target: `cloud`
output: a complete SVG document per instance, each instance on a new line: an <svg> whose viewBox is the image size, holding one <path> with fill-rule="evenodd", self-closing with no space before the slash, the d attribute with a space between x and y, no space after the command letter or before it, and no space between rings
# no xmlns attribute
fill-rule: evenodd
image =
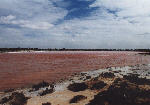
<svg viewBox="0 0 150 105"><path fill-rule="evenodd" d="M149 48L150 44L149 38L150 38L150 30L149 31L150 23L150 13L149 15L150 7L150 0L4 0L0 2L0 47L28 47L61 48L63 47L68 48Z"/></svg>
<svg viewBox="0 0 150 105"><path fill-rule="evenodd" d="M16 18L16 16L10 15L5 17L4 16L0 18L0 24L5 24L18 25L20 27L26 28L37 29L45 29L43 30L48 29L49 29L55 25L48 23L50 22L36 22L25 20L15 20Z"/></svg>
<svg viewBox="0 0 150 105"><path fill-rule="evenodd" d="M24 20L22 25L21 23L21 27L29 28L36 29L49 29L54 26L52 25L54 24L50 24L47 22L40 22L33 24L31 23L33 22L27 22L29 21L25 22L27 21L24 22Z"/></svg>
<svg viewBox="0 0 150 105"><path fill-rule="evenodd" d="M120 17L124 18L123 17L129 18L128 17L130 18L135 17L149 16L150 7L149 4L150 6L150 1L148 0L141 0L143 1L139 0L97 0L96 2L91 5L91 7L96 7L94 6L98 7L97 6L105 8L110 10L114 10L112 11L118 10L117 12L117 16Z"/></svg>
<svg viewBox="0 0 150 105"><path fill-rule="evenodd" d="M16 17L12 15L8 15L10 16L5 16L7 17L3 16L1 17L0 20L2 22L9 21L15 19Z"/></svg>

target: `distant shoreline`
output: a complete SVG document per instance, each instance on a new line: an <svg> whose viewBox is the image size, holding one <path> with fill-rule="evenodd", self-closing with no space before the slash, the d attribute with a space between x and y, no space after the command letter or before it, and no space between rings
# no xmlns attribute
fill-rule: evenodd
<svg viewBox="0 0 150 105"><path fill-rule="evenodd" d="M0 48L0 52L2 53L7 52L21 52L19 51L24 52L22 51L26 52L39 51L43 52L41 51L128 51L143 52L150 52L150 49L73 49L59 48L61 49L53 48L55 49L49 48L45 49L37 48Z"/></svg>

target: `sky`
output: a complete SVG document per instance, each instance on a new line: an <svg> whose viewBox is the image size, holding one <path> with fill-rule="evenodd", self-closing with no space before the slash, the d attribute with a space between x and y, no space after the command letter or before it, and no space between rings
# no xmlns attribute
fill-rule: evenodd
<svg viewBox="0 0 150 105"><path fill-rule="evenodd" d="M0 0L0 47L5 48L18 47L22 47L51 48L111 48L150 48L150 0Z"/></svg>

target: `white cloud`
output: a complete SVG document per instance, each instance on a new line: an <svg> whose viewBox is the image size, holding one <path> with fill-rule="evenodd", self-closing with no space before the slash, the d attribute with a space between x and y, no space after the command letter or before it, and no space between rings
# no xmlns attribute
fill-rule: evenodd
<svg viewBox="0 0 150 105"><path fill-rule="evenodd" d="M16 17L12 15L7 15L9 16L4 16L0 17L0 23L10 24L9 23L10 21L16 18Z"/></svg>
<svg viewBox="0 0 150 105"><path fill-rule="evenodd" d="M53 27L55 25L51 24L47 23L49 22L39 22L35 24L33 24L29 22L30 23L24 24L22 24L21 27L23 27L35 29L49 29Z"/></svg>
<svg viewBox="0 0 150 105"><path fill-rule="evenodd" d="M16 19L16 16L10 15L5 17L3 15L0 19L0 23L2 24L6 24L17 25L21 27L35 29L43 29L44 30L52 28L54 25L47 22L36 22L25 20L13 20Z"/></svg>
<svg viewBox="0 0 150 105"><path fill-rule="evenodd" d="M6 0L4 1L0 1L0 9L6 10L7 15L3 16L2 17L0 13L1 18L0 19L0 23L6 24L16 25L22 28L20 29L13 27L12 30L5 28L0 25L1 32L0 35L0 39L5 40L5 45L13 44L11 45L19 45L18 40L22 40L20 46L41 47L50 47L55 48L55 47L78 48L149 48L150 44L150 29L149 31L150 23L150 0L98 0L93 4L89 7L99 7L98 9L92 12L90 16L82 18L75 18L71 20L63 20L69 11L65 9L69 4L71 2L63 2L63 0L57 0L58 4L64 8L55 7L52 2L53 0L11 0ZM26 37L25 34L34 34L34 37ZM7 41L12 38L10 37L14 37L14 41ZM4 37L6 33L10 33L7 37ZM54 22L58 22L57 26ZM12 34L11 31L17 35ZM58 23L61 21L61 24Z"/></svg>
<svg viewBox="0 0 150 105"><path fill-rule="evenodd" d="M148 0L97 0L93 5L92 3L91 7L95 6L104 7L111 10L117 10L117 9L119 10L117 14L120 17L139 16L149 16L150 7L149 4L150 6L150 1Z"/></svg>

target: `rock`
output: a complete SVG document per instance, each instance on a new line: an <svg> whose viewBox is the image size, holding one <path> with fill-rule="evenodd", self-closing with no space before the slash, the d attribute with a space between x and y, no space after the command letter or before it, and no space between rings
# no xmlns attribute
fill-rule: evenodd
<svg viewBox="0 0 150 105"><path fill-rule="evenodd" d="M69 103L77 103L82 100L86 99L88 97L86 97L82 95L79 95L75 96L71 99Z"/></svg>
<svg viewBox="0 0 150 105"><path fill-rule="evenodd" d="M107 84L102 81L100 81L98 82L93 84L91 88L91 90L98 90L104 88Z"/></svg>
<svg viewBox="0 0 150 105"><path fill-rule="evenodd" d="M90 80L92 81L98 81L98 78L100 77L95 77Z"/></svg>
<svg viewBox="0 0 150 105"><path fill-rule="evenodd" d="M46 103L42 103L42 105L50 105L52 104L48 102Z"/></svg>
<svg viewBox="0 0 150 105"><path fill-rule="evenodd" d="M10 105L23 105L27 102L28 98L23 95L25 94L21 93L14 92L11 97L12 100L10 101Z"/></svg>
<svg viewBox="0 0 150 105"><path fill-rule="evenodd" d="M40 92L40 96L45 96L43 95L49 94L54 92L54 89L52 88L50 89L46 88L46 90L44 90L41 94Z"/></svg>
<svg viewBox="0 0 150 105"><path fill-rule="evenodd" d="M80 73L82 77L83 76L84 76L88 73Z"/></svg>
<svg viewBox="0 0 150 105"><path fill-rule="evenodd" d="M132 74L128 75L124 75L123 78L133 83L140 85L150 85L150 80L145 78L141 78L137 77L140 75L136 74Z"/></svg>
<svg viewBox="0 0 150 105"><path fill-rule="evenodd" d="M114 73L108 72L100 74L101 77L106 78L114 78L115 77Z"/></svg>
<svg viewBox="0 0 150 105"><path fill-rule="evenodd" d="M86 79L90 79L92 77L90 76L86 76Z"/></svg>
<svg viewBox="0 0 150 105"><path fill-rule="evenodd" d="M40 89L41 88L48 87L49 85L49 83L48 83L44 81L40 83L32 86L32 88L36 91Z"/></svg>
<svg viewBox="0 0 150 105"><path fill-rule="evenodd" d="M117 80L106 90L102 92L99 92L96 96L95 94L94 99L90 101L88 105L150 105L149 102L150 104L150 89L149 91L145 90L142 90L138 88L138 85L131 83L125 80L121 79L119 81L119 79Z"/></svg>
<svg viewBox="0 0 150 105"><path fill-rule="evenodd" d="M10 103L8 104L10 105L22 105L26 104L26 103L28 99L29 98L25 97L23 93L14 92L13 94L12 92L12 95L8 97L3 98L0 102L0 104Z"/></svg>
<svg viewBox="0 0 150 105"><path fill-rule="evenodd" d="M83 91L87 89L88 87L88 85L83 82L84 83L75 83L71 84L67 87L68 89L69 90L74 92Z"/></svg>
<svg viewBox="0 0 150 105"><path fill-rule="evenodd" d="M11 99L9 97L5 97L0 100L0 104L8 103L7 102Z"/></svg>

